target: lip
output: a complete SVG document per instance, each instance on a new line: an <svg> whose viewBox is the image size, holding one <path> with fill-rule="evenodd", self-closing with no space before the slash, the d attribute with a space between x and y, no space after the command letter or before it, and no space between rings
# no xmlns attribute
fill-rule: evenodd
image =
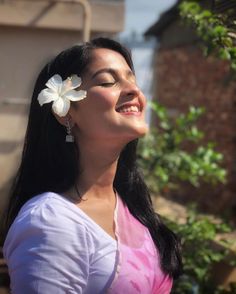
<svg viewBox="0 0 236 294"><path fill-rule="evenodd" d="M118 106L118 108L117 106L115 110L119 113L121 113L123 115L131 115L140 116L142 112L143 106L142 107L141 103L135 102L131 103L133 102L127 102L129 103L124 103ZM138 108L140 110L137 112L119 112L119 108L120 109L124 107L132 107L130 106L134 106Z"/></svg>
<svg viewBox="0 0 236 294"><path fill-rule="evenodd" d="M122 115L129 116L141 116L141 112L121 112L120 114Z"/></svg>

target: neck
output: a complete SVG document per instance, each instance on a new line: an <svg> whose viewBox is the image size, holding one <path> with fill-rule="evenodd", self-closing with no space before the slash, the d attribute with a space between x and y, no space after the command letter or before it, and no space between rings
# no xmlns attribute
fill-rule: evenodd
<svg viewBox="0 0 236 294"><path fill-rule="evenodd" d="M117 168L118 159L122 148L118 148L109 146L109 148L105 148L103 141L101 145L97 144L89 144L89 146L82 143L79 147L79 160L80 172L77 184L78 189L81 196L87 198L105 198L110 199L114 197L113 184Z"/></svg>

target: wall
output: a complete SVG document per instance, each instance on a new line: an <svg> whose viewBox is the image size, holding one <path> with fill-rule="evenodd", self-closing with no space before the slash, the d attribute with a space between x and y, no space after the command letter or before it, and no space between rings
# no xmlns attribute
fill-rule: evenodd
<svg viewBox="0 0 236 294"><path fill-rule="evenodd" d="M81 41L81 36L80 32L72 31L36 29L20 27L8 27L0 26L1 45L0 50L0 62L1 66L0 70L0 74L3 78L0 81L0 99L13 98L29 98L34 82L43 65L53 56L57 54L62 50L72 45L77 44Z"/></svg>
<svg viewBox="0 0 236 294"><path fill-rule="evenodd" d="M208 185L204 185L197 189L185 185L173 195L178 201L184 201L194 199L198 199L202 205L202 207L215 212L226 210L236 210L236 201L235 197L236 187L236 118L235 114L236 106L236 100L235 96L236 86L235 81L230 82L229 77L229 68L228 64L210 57L206 59L199 48L194 45L186 45L177 47L161 47L157 54L156 63L156 100L167 107L173 116L177 115L181 111L186 111L190 105L203 106L207 109L204 117L200 120L199 127L206 132L206 141L212 141L217 143L216 149L224 154L225 160L225 166L229 172L227 186L219 185L214 188Z"/></svg>

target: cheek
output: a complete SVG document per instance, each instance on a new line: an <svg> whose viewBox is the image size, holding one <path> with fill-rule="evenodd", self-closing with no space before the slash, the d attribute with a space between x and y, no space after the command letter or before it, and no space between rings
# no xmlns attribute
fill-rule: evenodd
<svg viewBox="0 0 236 294"><path fill-rule="evenodd" d="M73 108L71 113L73 118L77 125L81 126L82 124L87 126L91 124L99 125L104 118L105 120L108 114L110 118L111 112L115 110L117 102L117 95L119 94L114 91L106 91L106 89L102 90L98 91L90 91L85 99L81 101L77 102L77 107Z"/></svg>
<svg viewBox="0 0 236 294"><path fill-rule="evenodd" d="M109 110L111 108L115 108L115 107L117 103L117 93L114 91L108 91L104 89L104 90L97 91L95 92L91 91L89 94L88 101L90 103L94 106L97 106L94 108L98 109L102 109L105 110L105 109Z"/></svg>

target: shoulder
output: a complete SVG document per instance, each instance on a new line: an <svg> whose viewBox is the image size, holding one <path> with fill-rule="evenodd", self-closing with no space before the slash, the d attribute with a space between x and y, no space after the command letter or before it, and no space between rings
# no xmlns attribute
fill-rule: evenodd
<svg viewBox="0 0 236 294"><path fill-rule="evenodd" d="M8 233L4 246L5 257L16 248L24 246L27 248L32 247L48 246L53 247L58 250L62 249L67 246L72 246L69 244L77 244L82 247L89 248L92 246L92 239L82 215L80 214L75 205L58 194L48 192L36 196L30 200L23 206L12 225Z"/></svg>
<svg viewBox="0 0 236 294"><path fill-rule="evenodd" d="M59 209L63 211L68 211L66 210L71 209L72 203L73 202L71 202L61 195L51 192L46 192L35 196L26 202L22 207L17 217L18 218L26 213L31 213L32 215L36 215L42 211L42 209L45 210L45 208L49 212L54 212L58 210Z"/></svg>
<svg viewBox="0 0 236 294"><path fill-rule="evenodd" d="M83 219L70 202L59 195L52 193L44 193L33 198L23 206L10 229L4 244L3 251L11 277L12 288L14 293L38 293L39 288L41 293L69 293L73 287L76 293L82 293L86 285L89 273L89 265L94 249L93 242Z"/></svg>
<svg viewBox="0 0 236 294"><path fill-rule="evenodd" d="M34 197L27 202L25 204L21 209L14 222L12 227L16 226L16 227L25 225L30 226L40 227L44 228L46 226L52 226L54 225L58 227L67 227L70 223L70 229L78 227L81 229L81 224L83 227L84 223L83 216L76 210L76 206L71 202L62 196L58 194L50 192L45 193L41 194Z"/></svg>

